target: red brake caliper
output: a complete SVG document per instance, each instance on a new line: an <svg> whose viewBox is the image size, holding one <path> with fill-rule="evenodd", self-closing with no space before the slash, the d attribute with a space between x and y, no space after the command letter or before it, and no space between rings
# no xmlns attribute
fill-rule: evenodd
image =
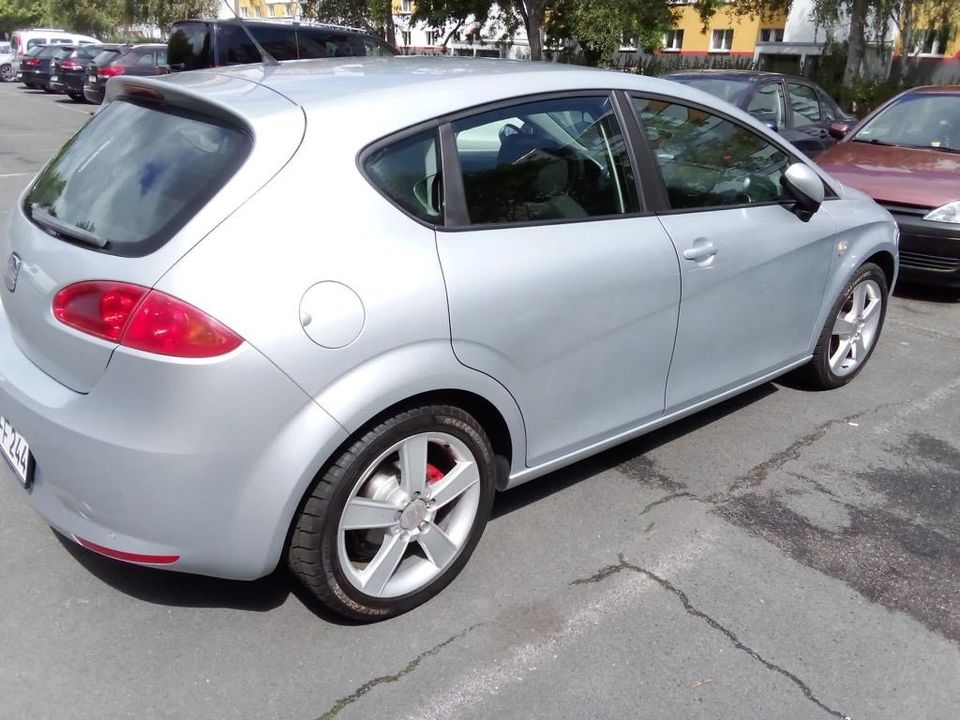
<svg viewBox="0 0 960 720"><path fill-rule="evenodd" d="M445 473L432 464L428 463L427 466L427 471L426 480L428 484L433 484L439 482L445 475Z"/></svg>

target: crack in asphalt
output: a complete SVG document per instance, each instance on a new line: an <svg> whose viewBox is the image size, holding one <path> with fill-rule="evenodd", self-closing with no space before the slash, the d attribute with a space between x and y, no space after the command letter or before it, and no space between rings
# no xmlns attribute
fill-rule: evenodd
<svg viewBox="0 0 960 720"><path fill-rule="evenodd" d="M839 419L832 419L821 424L812 431L800 437L787 447L755 466L745 474L735 480L727 489L726 493L716 493L705 499L711 502L720 499L723 495L736 492L740 490L759 486L766 480L772 470L778 469L790 461L799 459L803 450L809 447L825 436L832 427L850 423L881 408L870 408Z"/></svg>
<svg viewBox="0 0 960 720"><path fill-rule="evenodd" d="M362 684L352 693L339 699L325 712L317 720L330 720L340 713L345 707L359 700L377 686L382 684L396 682L414 671L426 658L436 654L449 645L461 639L483 623L477 623L448 638L440 643L414 657L405 667L395 673L374 678Z"/></svg>
<svg viewBox="0 0 960 720"><path fill-rule="evenodd" d="M642 574L657 583L660 587L676 596L680 601L688 614L707 623L710 627L726 636L735 648L747 654L769 670L776 672L790 680L802 693L806 698L828 714L841 720L852 720L849 716L829 706L817 697L807 683L793 673L770 661L742 642L736 635L713 618L694 606L687 595L680 589L661 576L643 567L627 562L622 552L618 557L619 562L603 567L594 575L572 581L570 585L578 585L598 583L613 575L626 570Z"/></svg>
<svg viewBox="0 0 960 720"><path fill-rule="evenodd" d="M637 515L643 515L647 513L657 506L671 501L678 498L689 498L697 500L701 499L693 493L689 492L679 492L675 493L672 493L650 502Z"/></svg>

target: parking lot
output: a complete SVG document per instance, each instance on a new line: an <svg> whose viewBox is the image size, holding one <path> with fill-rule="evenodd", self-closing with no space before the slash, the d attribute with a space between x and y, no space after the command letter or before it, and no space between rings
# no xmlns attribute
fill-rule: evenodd
<svg viewBox="0 0 960 720"><path fill-rule="evenodd" d="M880 344L861 377L838 391L814 393L793 387L789 380L768 384L693 417L499 496L490 523L468 567L445 591L424 606L391 621L370 625L347 624L320 609L283 569L256 583L223 581L126 566L93 554L58 536L29 508L9 467L0 463L0 667L0 716L15 718L656 718L956 718L960 699L960 303L955 294L900 287L890 307ZM91 114L93 107L3 82L0 86L0 225L32 175Z"/></svg>

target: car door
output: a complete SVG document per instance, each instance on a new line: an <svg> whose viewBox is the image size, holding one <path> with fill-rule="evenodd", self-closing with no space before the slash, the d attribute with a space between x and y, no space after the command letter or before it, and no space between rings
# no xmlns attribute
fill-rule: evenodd
<svg viewBox="0 0 960 720"><path fill-rule="evenodd" d="M831 142L828 132L828 126L815 89L809 85L793 81L787 81L786 86L790 109L790 120L789 131L783 135L809 157L814 157L827 148Z"/></svg>
<svg viewBox="0 0 960 720"><path fill-rule="evenodd" d="M755 380L805 356L817 320L831 261L835 224L826 212L816 212L806 223L794 214L779 178L795 159L754 130L701 106L661 98L636 96L633 101L661 173L666 190L668 207L659 217L676 246L681 265L682 299L675 351L667 385L666 408L667 413Z"/></svg>
<svg viewBox="0 0 960 720"><path fill-rule="evenodd" d="M528 463L539 464L619 433L662 414L666 381L676 331L680 278L675 248L655 215L645 212L634 181L635 167L611 95L600 92L518 101L456 119L442 128L448 227L437 232L438 249L447 288L453 348L461 363L494 377L514 396L522 412L527 433Z"/></svg>

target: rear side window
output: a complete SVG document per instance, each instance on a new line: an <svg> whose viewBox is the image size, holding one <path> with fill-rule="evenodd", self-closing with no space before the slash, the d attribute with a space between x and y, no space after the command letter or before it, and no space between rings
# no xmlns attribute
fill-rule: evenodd
<svg viewBox="0 0 960 720"><path fill-rule="evenodd" d="M27 195L23 210L33 222L51 234L65 240L91 245L111 254L129 257L144 256L161 246L207 202L237 170L248 154L251 140L244 132L199 115L175 113L120 100L108 104L70 141L44 170Z"/></svg>
<svg viewBox="0 0 960 720"><path fill-rule="evenodd" d="M189 70L209 67L211 51L210 26L203 23L182 23L175 26L168 41L168 52L171 68L175 70Z"/></svg>
<svg viewBox="0 0 960 720"><path fill-rule="evenodd" d="M376 187L400 207L423 221L436 224L442 222L441 178L436 139L436 130L432 129L396 141L371 153L365 160L364 167L368 176Z"/></svg>
<svg viewBox="0 0 960 720"><path fill-rule="evenodd" d="M109 63L115 59L120 55L120 51L116 50L104 50L96 55L93 59L93 61L97 66L101 67Z"/></svg>
<svg viewBox="0 0 960 720"><path fill-rule="evenodd" d="M549 100L518 105L485 113L453 123L469 218L474 225L580 219L637 212L639 204L624 139L613 113L609 98L604 96Z"/></svg>
<svg viewBox="0 0 960 720"><path fill-rule="evenodd" d="M224 23L220 27L220 46L219 55L223 64L241 64L262 62L257 49L240 25ZM256 39L266 51L278 61L293 60L298 59L295 31L293 26L278 26L272 27L250 26L251 31Z"/></svg>

